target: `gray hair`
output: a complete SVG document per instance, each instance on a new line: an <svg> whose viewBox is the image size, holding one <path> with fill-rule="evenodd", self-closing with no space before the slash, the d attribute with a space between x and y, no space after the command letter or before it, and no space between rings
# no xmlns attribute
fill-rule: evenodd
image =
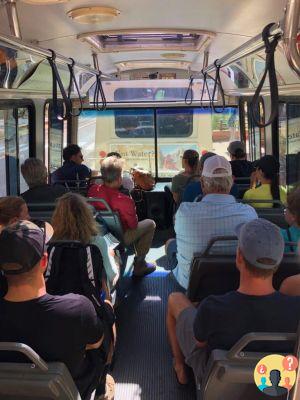
<svg viewBox="0 0 300 400"><path fill-rule="evenodd" d="M122 171L124 163L124 160L113 156L105 158L101 163L101 166L100 171L104 182L111 183L115 181L121 177L122 175Z"/></svg>
<svg viewBox="0 0 300 400"><path fill-rule="evenodd" d="M202 176L201 181L201 183L203 187L203 192L205 192L205 194L214 193L224 193L229 194L233 183L233 179L232 176L218 177L208 177ZM215 174L226 172L224 169L220 168L214 171Z"/></svg>
<svg viewBox="0 0 300 400"><path fill-rule="evenodd" d="M27 158L21 166L21 172L29 188L32 188L37 186L46 184L47 182L47 175L48 177L47 169L43 162L39 159L35 158Z"/></svg>

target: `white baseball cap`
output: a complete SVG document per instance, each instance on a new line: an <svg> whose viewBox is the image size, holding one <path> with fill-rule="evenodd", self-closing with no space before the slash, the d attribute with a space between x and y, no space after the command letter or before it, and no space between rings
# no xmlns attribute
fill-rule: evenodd
<svg viewBox="0 0 300 400"><path fill-rule="evenodd" d="M207 177L225 177L232 176L232 170L230 162L223 157L224 156L215 155L205 160L203 169L202 174L202 176ZM214 173L214 172L219 169L223 169L224 171L225 172Z"/></svg>

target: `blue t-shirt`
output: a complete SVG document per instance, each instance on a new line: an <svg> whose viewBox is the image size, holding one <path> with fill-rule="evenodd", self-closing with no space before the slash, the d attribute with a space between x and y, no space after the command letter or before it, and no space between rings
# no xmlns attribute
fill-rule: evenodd
<svg viewBox="0 0 300 400"><path fill-rule="evenodd" d="M236 291L232 291L224 295L216 296L212 295L203 300L198 308L194 323L194 334L196 339L201 342L207 342L208 346L210 350L217 349L229 350L241 337L250 332L285 332L296 333L300 317L300 296L288 296L278 292L263 296L246 295ZM291 352L293 349L293 343L284 341L266 342L254 342L247 346L247 351L282 352Z"/></svg>
<svg viewBox="0 0 300 400"><path fill-rule="evenodd" d="M203 194L200 182L190 182L186 187L183 194L183 198L182 202L193 202L196 197ZM238 195L238 188L236 184L233 184L230 193L232 196L237 197Z"/></svg>
<svg viewBox="0 0 300 400"><path fill-rule="evenodd" d="M300 228L293 226L292 226L287 229L281 229L281 232L285 242L294 242L298 243L300 240ZM292 246L286 246L285 248L285 252L296 252L297 250L298 249Z"/></svg>

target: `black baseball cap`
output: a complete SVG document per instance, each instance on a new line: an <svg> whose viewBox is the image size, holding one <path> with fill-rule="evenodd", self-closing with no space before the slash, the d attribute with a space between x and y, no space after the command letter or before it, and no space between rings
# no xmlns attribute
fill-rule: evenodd
<svg viewBox="0 0 300 400"><path fill-rule="evenodd" d="M41 259L45 250L45 234L43 230L33 223L29 221L20 221L15 224L9 226L3 229L0 235L0 269L7 275L18 275L30 271Z"/></svg>

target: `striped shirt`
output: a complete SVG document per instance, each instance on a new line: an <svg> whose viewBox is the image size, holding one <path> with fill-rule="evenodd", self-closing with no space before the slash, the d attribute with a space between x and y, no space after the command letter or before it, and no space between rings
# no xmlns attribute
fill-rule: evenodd
<svg viewBox="0 0 300 400"><path fill-rule="evenodd" d="M187 289L189 280L191 262L193 258L194 253L200 253L204 251L210 239L216 236L227 235L235 235L235 229L239 224L244 223L257 218L256 212L251 206L237 202L233 196L222 194L208 194L198 203L182 203L177 211L175 221L175 227L177 246L177 259L178 263L174 273L175 276L180 285ZM214 252L234 254L236 249L236 243L228 242L214 245Z"/></svg>

